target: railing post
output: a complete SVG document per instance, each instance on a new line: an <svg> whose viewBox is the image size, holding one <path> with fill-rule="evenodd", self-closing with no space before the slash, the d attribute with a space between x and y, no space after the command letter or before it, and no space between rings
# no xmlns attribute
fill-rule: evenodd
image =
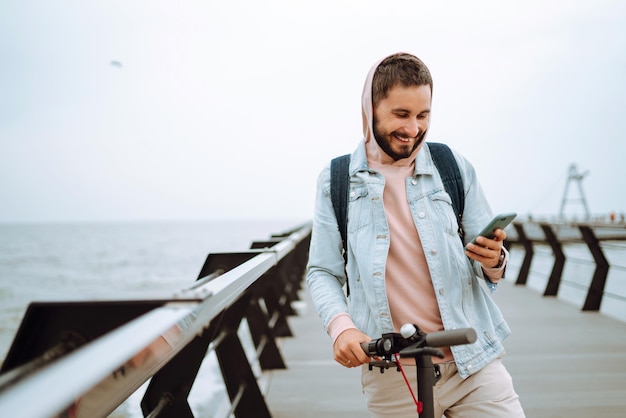
<svg viewBox="0 0 626 418"><path fill-rule="evenodd" d="M278 369L285 369L286 367L276 341L276 335L274 329L277 320L280 316L279 312L273 313L266 309L262 308L261 304L267 292L267 287L255 285L252 290L253 296L250 302L246 317L248 324L249 331L259 356L259 364L263 370Z"/></svg>
<svg viewBox="0 0 626 418"><path fill-rule="evenodd" d="M188 397L202 362L206 355L210 343L215 336L220 322L218 316L203 334L197 337L182 350L153 376L141 401L142 412L145 418L154 411L159 408L158 418L194 418L188 401ZM169 400L166 404L162 405L164 399Z"/></svg>
<svg viewBox="0 0 626 418"><path fill-rule="evenodd" d="M267 273L267 280L264 281L262 293L263 301L267 310L269 317L273 322L272 328L273 332L276 337L291 337L293 334L287 320L288 315L293 315L293 310L285 294L281 292L281 285L284 285L279 280L277 269L276 267Z"/></svg>
<svg viewBox="0 0 626 418"><path fill-rule="evenodd" d="M237 329L249 306L249 298L244 295L225 311L221 326L222 338L216 345L215 350L227 391L232 404L232 409L237 418L257 417L262 418L270 418L271 416L242 345L241 341L237 333Z"/></svg>
<svg viewBox="0 0 626 418"><path fill-rule="evenodd" d="M596 263L596 267L587 295L586 300L583 307L583 311L591 310L592 311L598 311L601 304L609 268L609 264L603 253L598 240L590 227L581 224L579 227L583 238L587 245Z"/></svg>
<svg viewBox="0 0 626 418"><path fill-rule="evenodd" d="M516 283L518 285L525 285L529 274L532 260L534 253L532 241L528 238L525 232L523 225L520 223L515 222L513 225L516 231L518 236L518 240L522 245L524 247L525 251L524 259L517 278Z"/></svg>
<svg viewBox="0 0 626 418"><path fill-rule="evenodd" d="M540 225L550 246L551 246L554 256L554 263L546 288L544 292L544 296L555 296L557 295L566 258L562 250L562 246L556 235L549 224L541 223Z"/></svg>

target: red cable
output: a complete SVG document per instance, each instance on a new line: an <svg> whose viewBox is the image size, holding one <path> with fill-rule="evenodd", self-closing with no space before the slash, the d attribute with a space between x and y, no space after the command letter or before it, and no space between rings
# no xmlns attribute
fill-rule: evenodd
<svg viewBox="0 0 626 418"><path fill-rule="evenodd" d="M403 377L411 395L416 405L418 414L422 413L422 406L421 404L416 397L412 389L409 381L401 365L399 357L395 353L394 356L394 360L396 363Z"/></svg>

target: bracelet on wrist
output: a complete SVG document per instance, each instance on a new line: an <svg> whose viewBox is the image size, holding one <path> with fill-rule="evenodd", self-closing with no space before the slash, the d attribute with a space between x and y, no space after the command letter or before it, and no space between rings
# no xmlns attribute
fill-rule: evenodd
<svg viewBox="0 0 626 418"><path fill-rule="evenodd" d="M498 263L492 268L501 268L504 262L505 257L505 253L503 249L501 249L501 250Z"/></svg>

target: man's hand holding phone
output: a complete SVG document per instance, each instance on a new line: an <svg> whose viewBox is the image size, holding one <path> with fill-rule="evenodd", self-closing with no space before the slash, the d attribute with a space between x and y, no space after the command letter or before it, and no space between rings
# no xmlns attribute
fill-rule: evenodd
<svg viewBox="0 0 626 418"><path fill-rule="evenodd" d="M484 268L496 268L501 266L503 259L503 252L502 250L503 242L506 238L506 232L502 229L498 228L493 233L493 238L487 238L483 236L479 236L470 243L467 244L465 252L468 257L481 263Z"/></svg>
<svg viewBox="0 0 626 418"><path fill-rule="evenodd" d="M493 218L491 222L466 246L465 252L468 257L481 263L484 268L496 268L501 267L504 257L504 253L502 249L503 242L506 238L506 233L504 229L516 216L515 212L514 213L500 214Z"/></svg>

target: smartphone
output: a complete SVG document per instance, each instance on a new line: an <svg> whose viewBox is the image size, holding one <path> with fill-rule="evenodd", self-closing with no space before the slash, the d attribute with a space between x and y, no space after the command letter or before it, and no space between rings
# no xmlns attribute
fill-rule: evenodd
<svg viewBox="0 0 626 418"><path fill-rule="evenodd" d="M497 215L490 221L488 225L481 230L477 237L476 237L470 242L477 245L476 238L479 236L483 236L490 239L494 238L494 231L499 228L503 229L510 224L510 222L518 215L515 213L506 213Z"/></svg>

